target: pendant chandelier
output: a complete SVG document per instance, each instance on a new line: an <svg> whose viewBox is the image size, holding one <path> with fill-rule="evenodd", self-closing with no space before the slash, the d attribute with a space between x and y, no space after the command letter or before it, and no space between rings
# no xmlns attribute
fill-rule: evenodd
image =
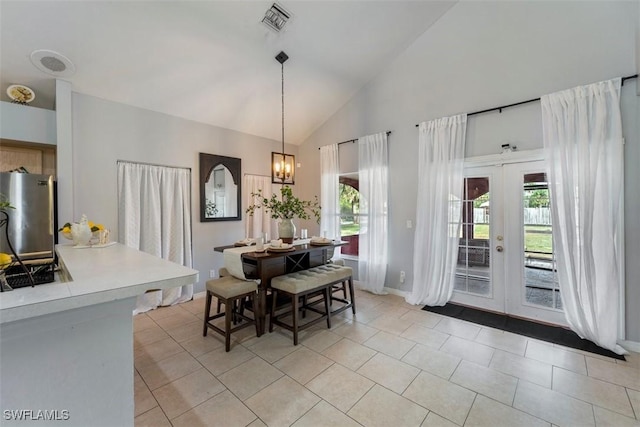
<svg viewBox="0 0 640 427"><path fill-rule="evenodd" d="M272 183L283 184L294 184L295 172L295 157L292 155L285 154L284 121L284 64L289 58L285 52L280 52L275 58L281 65L281 85L282 119L282 149L280 153L276 152L272 152L272 163L271 167L272 173Z"/></svg>

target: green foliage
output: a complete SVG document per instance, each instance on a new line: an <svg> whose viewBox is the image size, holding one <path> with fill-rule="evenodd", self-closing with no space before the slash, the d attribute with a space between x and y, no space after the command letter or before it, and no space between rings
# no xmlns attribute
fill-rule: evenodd
<svg viewBox="0 0 640 427"><path fill-rule="evenodd" d="M489 201L490 199L490 193L485 193L474 200L473 203L474 208L480 208L482 204Z"/></svg>
<svg viewBox="0 0 640 427"><path fill-rule="evenodd" d="M12 206L7 196L1 193L0 194L0 210L10 209L14 209L16 208Z"/></svg>
<svg viewBox="0 0 640 427"><path fill-rule="evenodd" d="M253 217L255 209L264 209L274 219L291 219L295 218L306 219L310 219L309 211L315 217L318 224L320 220L320 204L316 195L314 201L309 201L301 200L293 195L291 187L284 185L281 189L281 198L279 199L275 194L269 199L263 197L260 190L256 193L250 193L254 199L255 203L246 209L246 213Z"/></svg>
<svg viewBox="0 0 640 427"><path fill-rule="evenodd" d="M525 194L525 199L528 203L528 207L532 208L545 207L549 207L549 190L537 189L539 190L527 191Z"/></svg>

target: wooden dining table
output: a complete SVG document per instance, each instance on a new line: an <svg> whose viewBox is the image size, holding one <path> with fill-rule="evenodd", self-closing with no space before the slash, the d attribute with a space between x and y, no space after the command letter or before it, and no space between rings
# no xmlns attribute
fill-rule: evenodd
<svg viewBox="0 0 640 427"><path fill-rule="evenodd" d="M259 280L257 302L254 312L258 325L259 336L263 334L265 330L267 310L267 296L272 278L282 275L312 268L328 263L333 256L336 247L347 245L349 242L339 241L332 241L327 244L313 244L307 241L297 243L294 241L292 250L284 252L275 252L268 249L264 252L249 251L241 254L242 266L246 279ZM235 248L235 244L225 246L214 247L214 251L223 253L226 249Z"/></svg>

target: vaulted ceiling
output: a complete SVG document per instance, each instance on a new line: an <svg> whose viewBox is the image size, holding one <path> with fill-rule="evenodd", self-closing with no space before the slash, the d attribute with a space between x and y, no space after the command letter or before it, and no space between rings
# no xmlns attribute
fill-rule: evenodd
<svg viewBox="0 0 640 427"><path fill-rule="evenodd" d="M30 61L31 51L49 49L63 54L75 64L76 73L63 79L71 81L74 91L167 114L277 140L281 140L281 67L274 57L283 50L291 57L284 65L285 137L287 143L299 144L332 115L456 3L452 1L278 1L292 16L283 30L277 34L260 21L273 1L0 1L0 79L3 100L7 101L6 88L11 84L23 84L32 88L37 95L31 106L54 109L55 78L37 69Z"/></svg>

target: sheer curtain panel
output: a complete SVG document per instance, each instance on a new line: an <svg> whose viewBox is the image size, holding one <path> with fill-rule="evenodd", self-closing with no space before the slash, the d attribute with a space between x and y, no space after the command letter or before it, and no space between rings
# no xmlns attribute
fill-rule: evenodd
<svg viewBox="0 0 640 427"><path fill-rule="evenodd" d="M621 355L626 351L617 345L621 284L624 273L621 268L621 261L624 257L621 241L623 188L623 147L620 102L621 79L612 80L575 88L541 97L544 145L549 158L549 186L551 201L553 244L557 262L558 279L566 318L571 328L580 336Z"/></svg>
<svg viewBox="0 0 640 427"><path fill-rule="evenodd" d="M414 238L413 283L412 293L405 299L412 304L424 304L432 306L442 306L450 300L453 292L461 223L461 216L463 192L464 160L467 116L464 114L421 123L419 127L418 188L416 215L416 225Z"/></svg>
<svg viewBox="0 0 640 427"><path fill-rule="evenodd" d="M360 195L359 210L361 219L359 237L359 258L358 263L359 281L361 288L376 294L385 294L384 288L388 258L388 159L387 136L386 132L358 138L359 162L359 189Z"/></svg>
<svg viewBox="0 0 640 427"><path fill-rule="evenodd" d="M266 176L254 175L246 174L244 178L243 186L245 190L245 207L255 204L255 199L251 194L260 191L264 198L271 198L272 194L271 178ZM250 238L257 238L266 232L271 239L272 220L269 214L265 213L264 209L255 209L253 216L246 215L245 230L245 237Z"/></svg>
<svg viewBox="0 0 640 427"><path fill-rule="evenodd" d="M187 169L125 162L118 162L118 181L119 239L121 243L133 248L188 267L192 267L191 214L191 171ZM193 296L193 284L185 286L150 292L138 297L134 314L141 313L162 306L171 305L191 300Z"/></svg>
<svg viewBox="0 0 640 427"><path fill-rule="evenodd" d="M341 237L340 224L339 184L339 152L337 143L320 147L321 190L321 198L320 202L321 208L321 219L320 228L322 232L326 231L328 237L338 239ZM334 257L339 257L339 248L335 248Z"/></svg>

